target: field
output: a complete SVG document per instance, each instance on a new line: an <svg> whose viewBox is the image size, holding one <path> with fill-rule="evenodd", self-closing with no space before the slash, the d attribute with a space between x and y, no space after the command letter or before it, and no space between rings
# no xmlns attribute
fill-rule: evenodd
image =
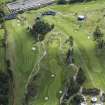
<svg viewBox="0 0 105 105"><path fill-rule="evenodd" d="M68 47L68 45L64 44L65 40L70 36L72 35L74 39L75 43L74 46L75 58L75 62L77 65L80 64L85 72L86 76L87 76L87 80L84 84L84 87L96 87L101 89L105 92L105 81L104 83L105 77L105 58L104 51L102 52L96 51L95 47L95 43L93 40L92 33L98 24L101 28L104 34L105 34L105 16L104 18L105 12L105 1L103 0L101 1L97 1L91 2L84 4L79 4L60 6L57 5L53 6L49 6L38 10L34 10L23 13L25 14L20 14L19 17L25 17L26 19L27 20L22 20L22 18L20 20L14 19L16 20L7 21L6 23L6 27L8 31L8 54L11 60L12 64L12 68L14 75L15 85L14 94L15 92L14 99L14 105L19 105L22 103L26 89L27 84L29 81L30 77L36 73L40 75L36 81L35 79L35 82L38 86L38 94L36 98L32 98L30 102L30 105L59 105L59 95L60 97L59 91L63 89L65 84L64 80L73 75L75 71L71 66L66 65L65 60ZM54 23L55 25L55 29L51 32L47 34L44 41L42 42L35 43L34 39L30 34L27 29L27 26L29 26L33 24L35 17L40 15L40 12L42 12L46 10L53 10L57 11L58 14L55 16L47 16L43 17L44 19L50 23ZM74 14L86 15L86 21L82 22L78 22L77 20L77 16ZM32 51L33 47L35 47L36 51ZM53 78L51 77L52 74L56 76ZM44 100L47 96L48 100Z"/></svg>

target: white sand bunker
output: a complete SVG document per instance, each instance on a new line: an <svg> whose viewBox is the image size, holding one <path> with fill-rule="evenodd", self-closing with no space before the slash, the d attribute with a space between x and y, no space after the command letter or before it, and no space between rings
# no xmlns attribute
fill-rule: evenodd
<svg viewBox="0 0 105 105"><path fill-rule="evenodd" d="M88 36L88 39L90 39L90 36Z"/></svg>
<svg viewBox="0 0 105 105"><path fill-rule="evenodd" d="M32 51L35 51L37 49L34 47L32 47Z"/></svg>
<svg viewBox="0 0 105 105"><path fill-rule="evenodd" d="M17 20L18 24L20 21L21 20Z"/></svg>
<svg viewBox="0 0 105 105"><path fill-rule="evenodd" d="M44 99L46 102L49 98L50 97L45 97Z"/></svg>
<svg viewBox="0 0 105 105"><path fill-rule="evenodd" d="M64 92L61 90L60 89L59 94L62 94Z"/></svg>
<svg viewBox="0 0 105 105"><path fill-rule="evenodd" d="M54 78L55 76L55 74L51 74L51 77Z"/></svg>
<svg viewBox="0 0 105 105"><path fill-rule="evenodd" d="M19 22L17 25L20 26Z"/></svg>

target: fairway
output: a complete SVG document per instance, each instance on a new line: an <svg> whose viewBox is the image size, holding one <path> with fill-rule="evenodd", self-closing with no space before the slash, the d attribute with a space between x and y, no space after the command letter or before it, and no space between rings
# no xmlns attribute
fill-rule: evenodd
<svg viewBox="0 0 105 105"><path fill-rule="evenodd" d="M14 101L13 105L22 105L26 91L27 91L27 86L34 75L38 75L37 79L33 80L34 82L34 86L38 88L36 94L38 95L35 97L31 97L29 103L29 105L59 105L59 100L62 93L60 95L60 92L64 91L65 85L65 81L69 78L73 76L76 71L73 66L69 65L66 64L66 60L65 60L67 52L69 47L65 42L69 36L73 36L74 40L74 56L75 64L77 65L81 65L86 75L87 79L83 85L83 87L90 88L95 88L95 87L100 89L105 92L105 57L104 50L101 55L99 51L98 53L96 49L96 44L93 40L92 33L97 25L99 25L104 33L104 38L105 36L105 6L105 2L104 0L100 1L101 0L97 1L96 1L78 4L68 5L59 5L49 6L41 9L28 11L23 13L24 14L19 14L17 19L6 21L6 27L8 34L8 40L7 38L8 44L8 56L11 61L11 66L13 71L15 84L14 91ZM39 14L43 12L43 11L52 10L57 12L57 16L44 16L43 19L51 24L55 24L55 28L50 32L46 35L45 39L41 42L35 42L35 40L27 29L27 27L32 25L34 22L36 17L41 15ZM87 17L85 21L81 22L77 21L77 15L84 15ZM3 59L4 55L4 50L0 46L0 59ZM0 70L5 67L3 62L5 61L1 60L0 65ZM4 30L0 30L0 39L2 39L3 31ZM25 20L22 20L21 16L25 18Z"/></svg>

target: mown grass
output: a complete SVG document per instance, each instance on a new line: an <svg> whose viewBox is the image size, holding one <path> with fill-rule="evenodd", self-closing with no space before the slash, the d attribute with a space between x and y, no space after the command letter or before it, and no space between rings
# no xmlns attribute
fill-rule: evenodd
<svg viewBox="0 0 105 105"><path fill-rule="evenodd" d="M59 101L58 94L59 90L64 88L64 80L69 77L73 75L74 71L71 67L68 67L65 63L65 59L68 46L63 43L67 38L68 37L72 35L74 38L74 49L75 63L81 65L87 77L87 80L84 85L86 87L96 87L105 90L105 81L104 83L105 75L104 76L105 69L104 71L105 65L105 58L104 54L98 56L95 47L95 42L94 42L92 37L92 33L95 28L97 24L101 26L103 32L105 33L104 29L105 25L104 24L105 20L103 16L105 11L104 8L105 3L104 0L103 1L91 2L84 4L80 4L61 6L55 5L57 6L50 6L36 11L34 10L25 13L19 16L25 16L27 21L18 23L17 20L8 21L6 24L7 24L8 34L8 39L9 49L8 47L9 56L12 62L13 71L15 79L15 92L14 105L20 105L22 101L23 95L24 97L25 88L28 78L32 70L34 65L41 56L43 52L43 50L41 50L39 53L39 49L43 49L38 42L36 45L36 50L34 53L31 48L34 44L34 40L26 29L27 26L33 24L34 21L36 16L41 14L39 13L43 11L52 9L58 12L58 13L55 17L49 16L44 18L45 20L55 24L55 28L52 32L48 34L43 42L45 43L45 49L47 52L47 54L40 63L40 71L39 69L40 78L35 82L38 84L39 88L38 95L35 100L34 97L29 104L34 105L59 105ZM74 13L86 15L87 17L86 21L85 21L81 23L77 21L77 17ZM62 42L62 44L61 42L62 48L60 46L59 42L59 38L61 38ZM56 74L55 78L51 78L51 74ZM45 97L49 97L48 101L43 100ZM88 36L90 36L90 39L88 39Z"/></svg>
<svg viewBox="0 0 105 105"><path fill-rule="evenodd" d="M14 0L0 0L0 4L2 4L13 1Z"/></svg>

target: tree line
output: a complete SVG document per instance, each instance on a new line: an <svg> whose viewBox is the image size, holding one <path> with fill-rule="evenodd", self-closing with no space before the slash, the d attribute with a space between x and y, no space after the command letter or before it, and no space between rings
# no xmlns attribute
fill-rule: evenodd
<svg viewBox="0 0 105 105"><path fill-rule="evenodd" d="M105 44L104 35L102 31L99 26L96 26L96 27L93 33L93 38L96 43L96 47L99 49L104 49L105 48Z"/></svg>
<svg viewBox="0 0 105 105"><path fill-rule="evenodd" d="M58 2L56 3L61 4L68 4L80 2L84 2L93 1L91 0L58 0Z"/></svg>

